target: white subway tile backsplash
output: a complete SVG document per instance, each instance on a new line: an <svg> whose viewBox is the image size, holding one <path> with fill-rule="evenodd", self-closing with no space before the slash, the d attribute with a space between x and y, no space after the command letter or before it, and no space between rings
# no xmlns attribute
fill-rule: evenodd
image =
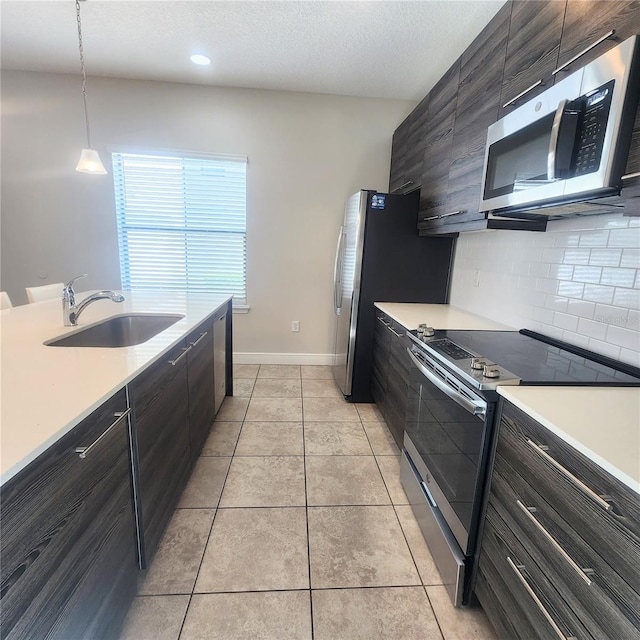
<svg viewBox="0 0 640 640"><path fill-rule="evenodd" d="M622 253L622 249L592 249L591 252L589 261L590 265L615 267L620 266L620 264Z"/></svg>
<svg viewBox="0 0 640 640"><path fill-rule="evenodd" d="M529 274L532 276L547 278L549 275L550 269L552 265L544 263L534 263L530 265Z"/></svg>
<svg viewBox="0 0 640 640"><path fill-rule="evenodd" d="M584 288L582 299L606 304L612 302L615 290L613 287L607 286L586 284Z"/></svg>
<svg viewBox="0 0 640 640"><path fill-rule="evenodd" d="M533 308L533 320L543 323L551 325L553 324L554 315L554 311L549 309Z"/></svg>
<svg viewBox="0 0 640 640"><path fill-rule="evenodd" d="M611 344L607 342L601 341L596 339L590 338L589 343L589 349L595 352L609 357L613 359L618 360L620 356L620 352L621 350L619 346Z"/></svg>
<svg viewBox="0 0 640 640"><path fill-rule="evenodd" d="M626 268L631 268L640 269L640 249L626 248L622 250L622 255L621 259L620 266Z"/></svg>
<svg viewBox="0 0 640 640"><path fill-rule="evenodd" d="M627 229L613 230L609 232L609 238L608 247L620 247L625 248L632 247L637 247L640 242L640 229L636 228L629 228Z"/></svg>
<svg viewBox="0 0 640 640"><path fill-rule="evenodd" d="M629 311L625 308L602 304L597 304L595 310L593 319L598 322L608 325L615 325L623 327L626 325Z"/></svg>
<svg viewBox="0 0 640 640"><path fill-rule="evenodd" d="M622 348L620 351L619 360L637 367L640 367L640 354L636 351L626 349Z"/></svg>
<svg viewBox="0 0 640 640"><path fill-rule="evenodd" d="M589 249L580 249L570 248L564 250L564 257L562 262L565 264L582 265L589 265L590 251Z"/></svg>
<svg viewBox="0 0 640 640"><path fill-rule="evenodd" d="M629 269L609 267L604 267L602 270L601 284L619 287L633 287L634 282L636 275L636 269Z"/></svg>
<svg viewBox="0 0 640 640"><path fill-rule="evenodd" d="M636 289L616 288L614 293L613 304L621 307L625 307L629 309L640 310L640 290Z"/></svg>
<svg viewBox="0 0 640 640"><path fill-rule="evenodd" d="M558 292L558 288L559 284L563 284L554 279L540 278L536 279L535 289L538 291L549 294L554 294Z"/></svg>
<svg viewBox="0 0 640 640"><path fill-rule="evenodd" d="M555 237L554 247L579 247L580 233L578 232L565 232L563 233L559 233L553 234Z"/></svg>
<svg viewBox="0 0 640 640"><path fill-rule="evenodd" d="M566 311L569 315L591 319L594 317L596 310L596 303L582 300L573 299L569 299Z"/></svg>
<svg viewBox="0 0 640 640"><path fill-rule="evenodd" d="M581 247L606 247L608 243L610 231L606 230L602 230L600 231L588 231L581 234L579 245ZM616 232L614 231L610 233Z"/></svg>
<svg viewBox="0 0 640 640"><path fill-rule="evenodd" d="M626 362L637 362L640 358L640 218L625 218L617 214L550 221L545 234L503 231L491 233L464 234L458 237L450 303L515 327L527 327L539 332ZM480 271L480 287L473 287L475 271ZM488 268L485 259L487 255L497 256Z"/></svg>
<svg viewBox="0 0 640 640"><path fill-rule="evenodd" d="M554 263L558 264L562 263L565 255L566 250L563 248L557 248L553 247L543 249L542 254L542 262L547 263Z"/></svg>
<svg viewBox="0 0 640 640"><path fill-rule="evenodd" d="M560 280L571 280L573 276L573 272L575 267L573 265L559 264L553 264L549 266L549 270L548 277L553 278Z"/></svg>
<svg viewBox="0 0 640 640"><path fill-rule="evenodd" d="M585 284L577 282L569 281L559 281L557 288L557 293L562 296L577 298L581 298L584 290Z"/></svg>
<svg viewBox="0 0 640 640"><path fill-rule="evenodd" d="M567 343L587 349L589 342L589 338L580 334L568 331L563 331L562 338Z"/></svg>
<svg viewBox="0 0 640 640"><path fill-rule="evenodd" d="M596 284L600 282L602 271L602 267L586 266L575 266L573 272L573 281Z"/></svg>
<svg viewBox="0 0 640 640"><path fill-rule="evenodd" d="M546 295L544 304L544 308L562 312L567 311L568 303L568 298L564 297L557 296L551 295Z"/></svg>
<svg viewBox="0 0 640 640"><path fill-rule="evenodd" d="M640 332L631 330L617 326L610 325L607 332L606 337L606 342L628 349L638 351L640 352Z"/></svg>
<svg viewBox="0 0 640 640"><path fill-rule="evenodd" d="M582 335L602 340L606 338L607 325L600 322L590 320L582 318L578 322L577 332Z"/></svg>
<svg viewBox="0 0 640 640"><path fill-rule="evenodd" d="M579 319L575 316L570 315L558 312L554 312L553 325L564 330L573 331L577 329Z"/></svg>

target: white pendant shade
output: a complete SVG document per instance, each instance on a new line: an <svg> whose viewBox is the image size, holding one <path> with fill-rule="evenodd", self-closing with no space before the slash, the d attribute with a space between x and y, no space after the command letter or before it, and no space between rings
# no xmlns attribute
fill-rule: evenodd
<svg viewBox="0 0 640 640"><path fill-rule="evenodd" d="M108 174L99 156L98 152L94 149L88 148L83 148L81 154L79 161L76 167L76 171L85 173L96 174Z"/></svg>

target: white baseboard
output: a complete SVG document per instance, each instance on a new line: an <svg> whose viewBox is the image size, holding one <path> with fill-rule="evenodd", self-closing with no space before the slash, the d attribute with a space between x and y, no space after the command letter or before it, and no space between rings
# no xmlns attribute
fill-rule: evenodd
<svg viewBox="0 0 640 640"><path fill-rule="evenodd" d="M233 352L233 362L236 364L280 364L303 365L333 365L334 354L316 354L294 353L265 353Z"/></svg>

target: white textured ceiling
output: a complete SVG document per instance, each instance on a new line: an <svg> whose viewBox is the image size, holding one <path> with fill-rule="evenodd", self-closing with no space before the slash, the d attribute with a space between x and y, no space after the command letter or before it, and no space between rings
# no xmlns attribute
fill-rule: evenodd
<svg viewBox="0 0 640 640"><path fill-rule="evenodd" d="M87 74L94 75L240 87L313 92L356 96L420 100L500 8L505 0L339 1L302 1L112 0L90 0L80 3ZM1 68L67 73L79 73L79 60L74 0L1 0ZM207 54L212 60L210 67L195 67L188 57L195 52Z"/></svg>

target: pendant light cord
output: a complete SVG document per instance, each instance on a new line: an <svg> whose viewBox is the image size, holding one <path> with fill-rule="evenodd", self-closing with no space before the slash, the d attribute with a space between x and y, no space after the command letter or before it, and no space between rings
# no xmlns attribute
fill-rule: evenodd
<svg viewBox="0 0 640 640"><path fill-rule="evenodd" d="M76 10L78 30L78 37L82 79L82 88L84 105L87 139L87 145L89 149L91 148L89 119L87 103L86 77L83 51L82 34L81 26L80 7L80 1L76 0Z"/></svg>

